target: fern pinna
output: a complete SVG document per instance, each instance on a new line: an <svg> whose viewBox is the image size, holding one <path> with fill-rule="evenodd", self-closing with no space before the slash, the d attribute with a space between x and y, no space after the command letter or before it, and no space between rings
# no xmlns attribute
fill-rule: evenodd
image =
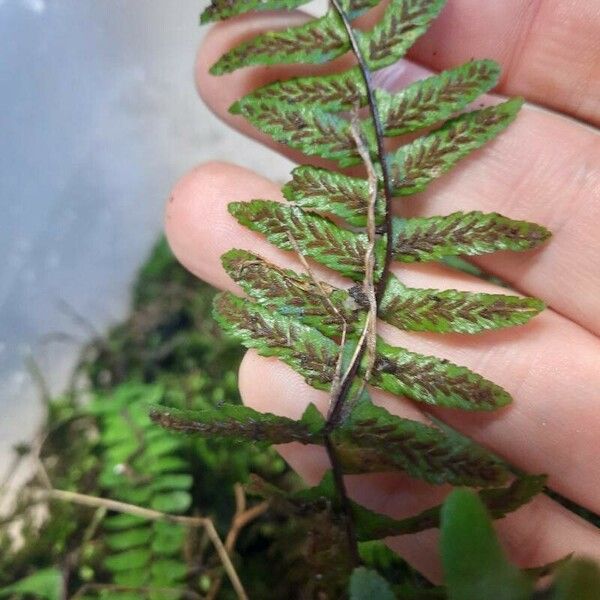
<svg viewBox="0 0 600 600"><path fill-rule="evenodd" d="M516 476L504 461L436 420L426 424L398 417L371 402L366 384L426 405L473 411L493 411L512 402L508 392L465 367L391 345L377 335L376 317L404 331L471 334L525 323L544 308L540 300L508 295L410 288L390 272L390 264L435 261L454 256L473 256L499 251L522 251L537 247L550 237L546 228L493 213L459 212L444 216L409 218L394 216L394 204L421 191L462 159L502 132L515 119L523 100L513 99L475 110L467 110L471 102L494 87L499 78L499 66L491 60L476 60L415 83L396 93L374 88L372 74L398 61L442 10L445 0L391 0L379 22L370 31L357 30L351 22L378 4L378 0L332 0L326 15L284 30L264 33L231 49L210 68L215 76L246 66L286 63L324 63L351 51L356 65L331 75L305 76L266 85L238 100L230 109L279 143L345 167L363 167L363 177L309 165L297 167L283 190L287 203L261 199L229 204L230 213L243 225L265 236L276 247L299 255L307 271L302 273L281 268L246 250L234 249L223 255L224 268L246 293L246 299L222 292L215 301L215 317L226 331L264 356L276 356L303 376L308 384L330 393L329 412L323 417L312 404L299 422L237 406L189 414L158 408L153 419L171 429L271 443L298 442L325 446L333 468L318 488L285 502L303 502L304 510L327 511L345 534L348 566L358 564L357 542L438 526L439 508L399 522L370 513L347 498L342 474L400 470L429 483L476 487L493 515L499 517L523 504L543 488L543 476ZM214 0L201 17L203 22L225 19L254 10L294 9L308 0ZM344 287L316 279L308 259L333 270L350 280ZM394 150L386 151L383 139L412 135Z"/></svg>

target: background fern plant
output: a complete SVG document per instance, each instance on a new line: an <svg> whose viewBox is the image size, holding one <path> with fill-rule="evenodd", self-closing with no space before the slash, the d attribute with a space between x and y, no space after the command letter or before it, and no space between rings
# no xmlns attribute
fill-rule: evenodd
<svg viewBox="0 0 600 600"><path fill-rule="evenodd" d="M348 499L342 474L400 470L429 483L479 487L479 498L497 518L517 508L543 488L544 476L516 475L504 461L438 421L426 424L398 417L371 402L366 384L429 406L475 411L494 411L512 402L508 392L465 367L389 344L377 335L376 318L408 331L476 333L525 323L544 308L538 299L506 295L410 288L390 272L392 263L432 262L460 256L534 249L551 235L544 227L493 213L459 212L444 216L408 218L394 216L394 202L422 191L456 163L502 132L515 118L523 100L515 99L469 112L468 105L496 85L501 70L492 60L477 60L417 82L394 94L373 87L372 74L399 60L444 7L444 0L391 0L379 22L369 31L355 30L352 21L380 2L376 0L332 0L325 15L296 27L264 33L231 49L212 66L211 74L220 75L245 66L290 63L324 63L352 50L357 64L334 75L301 77L269 84L236 101L230 108L277 142L344 167L363 167L363 177L310 165L299 166L283 189L286 204L262 199L229 204L229 211L241 224L261 234L276 247L299 255L307 270L303 274L281 268L246 250L234 249L223 256L223 267L248 295L245 299L224 292L215 299L214 315L224 330L264 356L276 356L302 375L308 384L330 393L329 410L323 417L312 404L299 422L235 405L193 413L155 408L153 419L168 428L205 435L271 443L298 442L325 446L332 470L301 502L305 511L310 497L344 535L331 538L324 554L336 547L337 567L348 572L360 563L359 542L440 526L440 507L399 523L371 513ZM202 17L203 22L221 20L253 10L291 9L305 1L213 1ZM352 280L344 287L319 280L308 266L307 258ZM384 138L412 135L393 151L385 151ZM294 504L282 491L261 492L279 498L289 511ZM342 559L339 539L345 539Z"/></svg>

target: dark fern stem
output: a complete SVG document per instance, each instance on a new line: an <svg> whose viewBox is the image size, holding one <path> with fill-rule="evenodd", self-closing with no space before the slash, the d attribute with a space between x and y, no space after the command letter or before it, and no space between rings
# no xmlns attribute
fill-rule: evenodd
<svg viewBox="0 0 600 600"><path fill-rule="evenodd" d="M338 0L330 0L332 6L343 22L353 52L358 64L365 85L370 115L376 136L377 150L377 160L381 169L381 176L385 200L384 224L385 236L385 256L383 268L376 289L376 301L379 306L386 288L393 256L392 200L393 195L389 170L385 153L383 128L373 87L371 73L360 48L350 21ZM331 399L331 409L327 418L326 448L334 475L334 479L344 515L350 553L356 565L360 562L352 511L348 499L341 468L337 459L337 455L327 432L338 424L354 380L367 350L367 338L365 337L359 350L355 355L354 361L348 368L346 377L342 380L337 397Z"/></svg>

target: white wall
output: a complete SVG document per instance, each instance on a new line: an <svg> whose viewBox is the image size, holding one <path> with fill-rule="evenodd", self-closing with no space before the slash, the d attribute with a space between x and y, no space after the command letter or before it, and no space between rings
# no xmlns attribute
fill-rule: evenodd
<svg viewBox="0 0 600 600"><path fill-rule="evenodd" d="M63 309L65 302L100 331L126 314L129 286L135 271L161 230L163 204L172 183L193 164L212 158L228 158L282 180L291 165L221 125L197 100L191 77L193 58L203 31L197 25L202 2L187 0L0 0L0 225L0 458L14 442L30 437L39 417L38 401L24 368L23 357L32 351L54 391L61 388L80 345L90 334ZM56 335L73 337L76 344L55 341Z"/></svg>

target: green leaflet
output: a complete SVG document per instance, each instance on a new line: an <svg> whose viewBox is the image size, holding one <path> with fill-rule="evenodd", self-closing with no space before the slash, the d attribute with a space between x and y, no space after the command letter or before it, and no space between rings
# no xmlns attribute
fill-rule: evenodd
<svg viewBox="0 0 600 600"><path fill-rule="evenodd" d="M387 157L393 181L394 195L409 195L425 189L429 183L447 171L461 159L493 138L507 127L514 119L523 103L523 99L515 98L498 105L463 114L447 122L443 127L400 148Z"/></svg>
<svg viewBox="0 0 600 600"><path fill-rule="evenodd" d="M299 166L292 171L292 180L283 187L283 192L286 199L300 207L320 212L329 213L343 218L351 225L362 227L366 226L366 214L369 195L368 182L364 179L345 175L324 169L311 166ZM377 223L382 222L384 202L380 195L381 200L378 204L378 210Z"/></svg>
<svg viewBox="0 0 600 600"><path fill-rule="evenodd" d="M270 310L275 310L283 315L293 317L302 323L318 330L329 338L336 338L341 335L343 322L354 325L358 320L352 300L347 292L335 288L324 282L314 282L309 275L298 274L291 270L276 267L258 256L243 250L231 250L222 256L223 266L232 279L241 286L246 293L262 306Z"/></svg>
<svg viewBox="0 0 600 600"><path fill-rule="evenodd" d="M299 63L325 63L345 53L351 47L342 21L335 11L330 10L322 17L311 20L301 25L274 32L267 32L237 46L225 54L211 67L210 71L214 76L231 72L239 68L254 65L288 64ZM379 2L379 0L342 0L341 4L349 19L354 19Z"/></svg>
<svg viewBox="0 0 600 600"><path fill-rule="evenodd" d="M439 260L446 256L461 255L479 255L502 250L523 251L538 246L550 237L550 232L542 226L529 222L512 220L496 213L483 213L476 211L466 213L458 212L442 217L395 219L394 259L403 262L413 262Z"/></svg>
<svg viewBox="0 0 600 600"><path fill-rule="evenodd" d="M423 128L448 119L456 112L463 109L480 95L488 91L497 84L500 74L499 65L491 60L474 60L461 66L413 83L400 92L393 95L381 89L376 92L381 121L387 136L397 136Z"/></svg>
<svg viewBox="0 0 600 600"><path fill-rule="evenodd" d="M441 543L442 559L449 600L480 600L484 598L493 598L497 600L528 600L531 596L533 586L526 575L508 561L496 536L490 519L481 501L473 491L463 489L452 492L444 504L442 511Z"/></svg>
<svg viewBox="0 0 600 600"><path fill-rule="evenodd" d="M449 483L456 485L467 485L489 487L505 483L510 475L507 467L491 453L462 436L448 436L444 431L413 421L392 415L385 409L363 401L356 406L346 421L333 431L332 438L336 444L338 455L348 473L374 472L400 469L413 476L434 484Z"/></svg>
<svg viewBox="0 0 600 600"><path fill-rule="evenodd" d="M214 306L214 316L224 330L237 338L248 348L255 348L262 356L276 356L303 376L309 384L318 389L327 389L334 377L339 351L337 344L314 329L300 323L295 320L264 309L255 304L250 303L229 293L222 293L216 296Z"/></svg>
<svg viewBox="0 0 600 600"><path fill-rule="evenodd" d="M308 275L277 267L254 254L241 250L231 250L222 257L223 266L232 279L242 287L247 294L264 307L298 319L304 324L315 328L328 337L337 338L341 335L343 322L347 324L349 333L353 332L361 322L366 306L360 306L363 300L360 286L356 286L347 291L336 288L324 282L316 282ZM545 307L541 300L498 294L476 293L453 290L430 290L405 287L395 276L390 276L385 294L380 305L380 317L385 321L401 329L416 331L475 333L485 330L519 325L527 322Z"/></svg>
<svg viewBox="0 0 600 600"><path fill-rule="evenodd" d="M427 29L432 20L439 14L447 0L391 0L381 21L369 32L360 36L359 40L361 51L370 69L377 70L392 64L402 57L414 43Z"/></svg>
<svg viewBox="0 0 600 600"><path fill-rule="evenodd" d="M367 238L365 234L357 234L341 228L328 219L311 213L306 213L297 207L266 200L253 200L249 202L234 202L229 204L229 212L243 225L266 236L267 240L279 248L294 251L294 246L290 239L291 235L303 254L351 279L362 280Z"/></svg>
<svg viewBox="0 0 600 600"><path fill-rule="evenodd" d="M265 101L258 103L246 103L240 106L239 111L251 123L261 131L272 137L276 141L285 144L306 154L337 161L342 166L358 165L361 161L349 121L339 115L304 104L283 107ZM372 152L377 148L372 126L368 120L362 122L363 136L368 141L368 145Z"/></svg>
<svg viewBox="0 0 600 600"><path fill-rule="evenodd" d="M419 289L406 287L394 276L389 279L387 288L380 307L381 318L396 327L412 331L428 331L440 333L456 332L473 334L478 332L524 324L544 309L544 303L536 298L528 298L499 294L477 293L452 290Z"/></svg>
<svg viewBox="0 0 600 600"><path fill-rule="evenodd" d="M225 19L252 11L261 11L282 10L284 9L291 10L309 2L311 0L212 0L210 6L205 9L201 16L200 22L203 24Z"/></svg>
<svg viewBox="0 0 600 600"><path fill-rule="evenodd" d="M311 327L302 324L295 319L267 309L227 293L221 293L215 300L215 318L226 331L235 336L247 347L257 349L261 355L278 357L304 377L309 384L319 389L328 390L334 376L340 350L336 343ZM391 346L382 340L378 340L375 366L370 383L386 391L432 405L469 410L493 410L509 403L512 399L504 390L468 369L439 358L417 354L401 348ZM343 352L351 355L353 348L349 342Z"/></svg>
<svg viewBox="0 0 600 600"><path fill-rule="evenodd" d="M392 136L417 129L446 119L495 85L499 76L499 66L492 60L474 60L463 65L414 83L397 93L391 93L381 89L375 90L385 134ZM253 91L234 103L229 110L234 114L246 113L246 107L263 103L278 108L301 104L318 108L323 111L336 112L366 105L367 99L365 84L360 71L356 66L343 72L331 75L298 77L265 85Z"/></svg>
<svg viewBox="0 0 600 600"><path fill-rule="evenodd" d="M362 402L357 405L344 423L330 434L344 471L348 473L363 473L402 469L412 476L436 484L447 483L488 487L504 483L510 474L505 465L492 454L462 436L449 436L442 430L396 416L368 402ZM300 422L270 414L259 413L247 407L225 405L222 409L195 411L180 411L158 408L152 412L152 419L164 427L178 431L253 441L267 440L271 443L283 443L294 441L306 444L323 444L322 432L325 422L313 405L309 406Z"/></svg>
<svg viewBox="0 0 600 600"><path fill-rule="evenodd" d="M512 398L503 389L466 368L432 356L425 356L397 347L393 347L379 339L377 346L377 353L374 372L371 380L372 384L396 395L403 395L418 401L439 406L469 410L494 410L510 403Z"/></svg>
<svg viewBox="0 0 600 600"><path fill-rule="evenodd" d="M219 75L231 72L241 67L264 64L315 63L322 63L327 62L346 52L349 47L347 35L342 22L336 13L330 11L323 17L308 22L302 25L278 31L267 32L237 46L222 56L210 69L210 74Z"/></svg>
<svg viewBox="0 0 600 600"><path fill-rule="evenodd" d="M160 407L153 408L150 416L154 422L167 429L174 431L199 434L204 436L229 437L236 439L258 442L267 440L273 444L297 441L305 444L318 441L316 435L325 422L321 419L315 419L315 414L313 410L307 411L305 420L297 421L268 413L260 413L246 406L225 404L220 409L206 409L198 411L186 411Z"/></svg>
<svg viewBox="0 0 600 600"><path fill-rule="evenodd" d="M269 103L280 106L288 106L299 103L315 105L321 109L333 112L366 104L366 89L362 75L358 67L354 67L343 72L331 75L298 77L265 85L253 91L234 103L229 109L232 114L240 114L243 108L250 104Z"/></svg>

